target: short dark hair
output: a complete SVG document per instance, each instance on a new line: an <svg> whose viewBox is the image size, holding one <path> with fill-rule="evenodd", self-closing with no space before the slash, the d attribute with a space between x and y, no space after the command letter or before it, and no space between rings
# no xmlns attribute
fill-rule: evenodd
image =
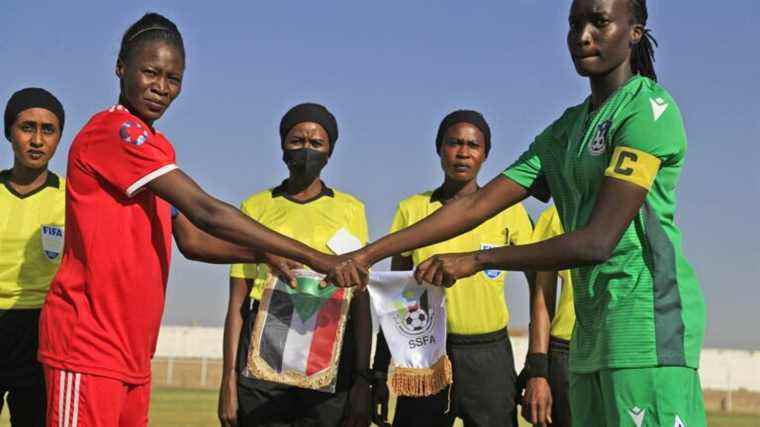
<svg viewBox="0 0 760 427"><path fill-rule="evenodd" d="M488 156L491 146L491 133L490 128L485 118L480 112L472 110L457 110L448 114L441 122L438 129L435 141L436 152L439 153L446 133L449 128L454 125L461 122L467 123L473 125L481 131L484 137L485 149L485 155Z"/></svg>

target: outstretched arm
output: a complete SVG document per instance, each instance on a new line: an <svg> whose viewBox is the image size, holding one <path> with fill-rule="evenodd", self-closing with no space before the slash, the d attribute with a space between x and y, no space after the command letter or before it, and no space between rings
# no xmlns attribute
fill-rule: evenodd
<svg viewBox="0 0 760 427"><path fill-rule="evenodd" d="M500 175L476 192L450 202L431 215L416 223L395 233L389 234L354 254L354 258L363 266L371 265L387 257L443 241L468 231L505 209L524 199L528 194L527 190L506 177Z"/></svg>
<svg viewBox="0 0 760 427"><path fill-rule="evenodd" d="M257 263L264 262L262 254L250 248L225 241L211 235L194 226L183 214L180 213L174 217L172 224L172 231L179 250L189 260L218 264L243 263Z"/></svg>
<svg viewBox="0 0 760 427"><path fill-rule="evenodd" d="M519 270L534 270L539 271L558 270L602 263L609 258L621 237L645 201L648 190L632 183L608 177L603 182L592 214L586 226L575 231L534 244L518 246L510 246L462 254L447 254L434 256L419 265L415 274L416 280L450 287L458 278L467 277L484 269Z"/></svg>
<svg viewBox="0 0 760 427"><path fill-rule="evenodd" d="M346 286L366 282L367 271L351 262L347 262L337 257L321 253L299 242L272 231L246 216L233 206L215 199L206 193L188 176L180 170L176 169L150 181L146 186L153 192L177 208L193 225L214 237L259 251L279 255L309 265L316 271L326 273L336 269L337 265L342 265L341 274L334 275L329 279L339 286Z"/></svg>
<svg viewBox="0 0 760 427"><path fill-rule="evenodd" d="M296 280L293 270L302 268L301 264L285 258L268 253L260 253L249 248L219 239L195 227L183 214L178 213L173 220L173 234L181 253L187 258L192 260L210 263L223 264L243 263L250 264L266 263L272 272L278 275L289 283L291 287L296 288Z"/></svg>

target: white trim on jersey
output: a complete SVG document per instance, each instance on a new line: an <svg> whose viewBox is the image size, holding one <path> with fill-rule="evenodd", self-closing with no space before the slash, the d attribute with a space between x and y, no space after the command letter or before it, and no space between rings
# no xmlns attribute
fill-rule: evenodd
<svg viewBox="0 0 760 427"><path fill-rule="evenodd" d="M75 381L73 397L74 400L73 405L74 405L73 410L72 420L71 427L77 427L78 423L78 414L79 394L79 390L81 377L81 373L75 373Z"/></svg>
<svg viewBox="0 0 760 427"><path fill-rule="evenodd" d="M63 427L69 427L69 418L71 406L72 378L72 373L66 373L66 398Z"/></svg>
<svg viewBox="0 0 760 427"><path fill-rule="evenodd" d="M144 186L153 180L161 176L178 168L177 164L168 164L157 169L149 173L136 181L126 189L126 194L128 197L132 197Z"/></svg>
<svg viewBox="0 0 760 427"><path fill-rule="evenodd" d="M58 415L58 427L77 427L78 421L79 393L81 378L81 374L79 373L60 371L60 377L58 386L59 390Z"/></svg>
<svg viewBox="0 0 760 427"><path fill-rule="evenodd" d="M58 417L59 421L58 423L59 427L63 427L63 417L62 417L64 405L64 389L66 374L64 371L60 371L60 377L58 385L59 391L58 413Z"/></svg>

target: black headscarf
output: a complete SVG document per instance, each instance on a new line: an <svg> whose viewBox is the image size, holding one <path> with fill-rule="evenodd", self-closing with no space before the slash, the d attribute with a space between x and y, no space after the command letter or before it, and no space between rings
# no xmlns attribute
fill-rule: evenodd
<svg viewBox="0 0 760 427"><path fill-rule="evenodd" d="M314 103L302 103L291 108L283 117L280 123L279 132L283 142L288 132L295 126L300 123L307 122L313 122L322 126L327 133L330 142L329 153L332 154L336 142L338 138L338 127L335 117L322 105Z"/></svg>
<svg viewBox="0 0 760 427"><path fill-rule="evenodd" d="M64 108L58 99L45 89L29 87L18 91L12 95L7 104L4 115L5 134L6 138L10 140L10 132L13 124L20 113L27 109L34 108L41 108L46 109L56 115L59 121L61 133L63 131L65 116Z"/></svg>

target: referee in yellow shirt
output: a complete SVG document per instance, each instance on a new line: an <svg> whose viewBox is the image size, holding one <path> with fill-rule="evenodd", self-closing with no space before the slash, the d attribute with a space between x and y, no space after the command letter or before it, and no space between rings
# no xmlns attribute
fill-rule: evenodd
<svg viewBox="0 0 760 427"><path fill-rule="evenodd" d="M371 342L371 327L368 293L356 291L352 299L339 364L336 392L332 394L269 382L252 378L246 366L252 331L262 290L272 266L262 264L235 264L230 269L230 298L225 326L224 370L218 415L223 425L252 426L310 425L337 426L342 422L352 426L369 425L370 383L369 365ZM327 186L319 176L334 150L338 135L337 121L323 105L308 103L295 106L281 119L280 130L283 158L289 170L289 176L278 186L252 195L241 204L241 211L269 228L325 253L333 253L326 243L342 228L365 245L369 237L364 204L355 197ZM272 273L287 273L297 265L289 261L269 256L276 270Z"/></svg>
<svg viewBox="0 0 760 427"><path fill-rule="evenodd" d="M457 416L468 426L516 426L515 397L515 370L511 345L507 331L509 312L504 293L504 285L507 273L503 271L488 270L459 281L455 287L446 288L447 332L447 352L452 362L454 379L453 388L427 398L399 397L393 424L397 426L451 426ZM391 233L407 227L430 215L449 201L476 191L478 173L489 152L491 144L490 128L480 112L460 110L447 115L440 124L435 143L444 174L444 183L435 190L416 194L400 202L391 229ZM518 204L493 217L473 230L444 242L392 257L392 270L412 270L414 266L435 254L453 252L468 252L492 247L531 243L532 227L530 219L522 204ZM374 364L376 378L374 396L377 403L387 403L388 393L383 378L388 369L390 354L382 336L378 341Z"/></svg>
<svg viewBox="0 0 760 427"><path fill-rule="evenodd" d="M537 272L535 283L531 290L531 325L529 351L525 368L521 375L527 383L523 401L523 415L529 422L546 424L550 417L552 427L571 427L568 372L569 364L569 345L575 322L572 282L570 270L559 271ZM563 228L556 207L552 205L541 214L534 230L534 242L543 241L563 234ZM561 290L559 304L555 305L558 275L561 281Z"/></svg>
<svg viewBox="0 0 760 427"><path fill-rule="evenodd" d="M27 88L14 93L8 101L4 114L5 136L9 140L14 156L12 169L0 171L0 412L7 398L12 426L44 426L46 409L45 401L46 393L42 368L37 359L39 314L50 283L57 270L62 255L65 212L65 181L48 169L48 164L55 152L61 137L65 115L61 103L48 91L38 88Z"/></svg>

